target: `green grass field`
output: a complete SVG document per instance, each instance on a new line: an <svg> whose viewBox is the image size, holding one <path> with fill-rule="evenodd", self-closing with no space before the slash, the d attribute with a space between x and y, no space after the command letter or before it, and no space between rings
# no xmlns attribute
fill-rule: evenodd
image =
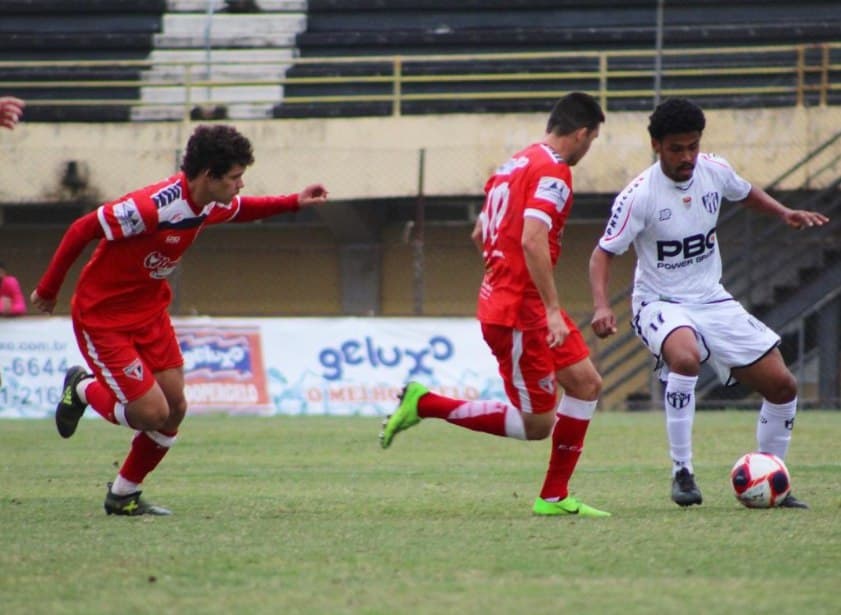
<svg viewBox="0 0 841 615"><path fill-rule="evenodd" d="M695 427L696 473L705 498L703 506L680 510L669 499L669 468L661 413L599 413L595 419L572 489L582 500L614 513L610 519L534 518L529 510L543 477L549 441L525 443L476 434L431 420L399 436L388 452L377 447L378 420L369 418L289 417L189 417L178 444L145 485L149 498L174 509L168 518L115 518L101 511L104 491L127 447L129 432L97 420L84 421L72 440L60 441L50 421L5 421L0 424L0 613L432 613L626 613L783 613L816 614L841 612L841 411L800 413L788 461L797 495L811 504L812 510L744 510L731 495L727 472L737 457L753 448L755 412L699 412Z"/></svg>

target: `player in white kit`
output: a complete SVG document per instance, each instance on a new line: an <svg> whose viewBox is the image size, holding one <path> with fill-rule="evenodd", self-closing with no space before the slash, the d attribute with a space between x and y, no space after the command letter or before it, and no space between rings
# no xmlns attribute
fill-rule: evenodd
<svg viewBox="0 0 841 615"><path fill-rule="evenodd" d="M716 226L723 199L778 217L794 229L823 225L829 219L817 212L790 209L739 176L723 158L700 152L700 141L706 121L702 110L688 99L670 99L658 106L650 117L649 130L652 146L660 159L631 182L616 198L604 233L590 258L590 279L594 303L593 330L601 339L616 332L616 321L607 293L611 258L625 252L633 244L637 259L632 298L633 325L637 335L657 359L665 389L664 401L668 439L672 461L672 500L682 507L702 503L702 495L696 483L692 461L692 429L695 412L695 390L701 363L708 361L724 384L739 381L763 396L757 427L758 449L785 458L789 446L797 402L797 382L785 364L779 349L780 337L744 309L721 284L722 264L716 241ZM780 505L792 508L809 508L791 494Z"/></svg>

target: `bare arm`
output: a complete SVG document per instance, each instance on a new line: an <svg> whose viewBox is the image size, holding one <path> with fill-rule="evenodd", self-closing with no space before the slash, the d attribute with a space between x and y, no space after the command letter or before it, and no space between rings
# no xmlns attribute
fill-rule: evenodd
<svg viewBox="0 0 841 615"><path fill-rule="evenodd" d="M751 209L778 217L789 226L796 229L823 225L829 220L826 216L818 212L802 210L792 210L784 205L760 188L752 186L748 196L742 201L743 205Z"/></svg>
<svg viewBox="0 0 841 615"><path fill-rule="evenodd" d="M480 255L482 255L484 246L483 245L482 230L482 226L481 219L478 217L471 233L471 239L476 247Z"/></svg>
<svg viewBox="0 0 841 615"><path fill-rule="evenodd" d="M527 268L543 302L546 312L548 331L547 341L551 347L562 344L570 332L561 314L559 301L553 273L548 237L549 227L542 221L526 216L521 241Z"/></svg>
<svg viewBox="0 0 841 615"><path fill-rule="evenodd" d="M597 246L591 256L589 264L589 276L594 308L594 314L590 325L597 337L604 338L617 332L616 318L611 308L608 293L610 266L614 255Z"/></svg>

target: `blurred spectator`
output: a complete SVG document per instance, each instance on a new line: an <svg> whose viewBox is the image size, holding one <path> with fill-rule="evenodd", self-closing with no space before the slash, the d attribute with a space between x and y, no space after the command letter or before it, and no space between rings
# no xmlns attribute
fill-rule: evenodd
<svg viewBox="0 0 841 615"><path fill-rule="evenodd" d="M0 261L0 316L5 317L19 316L26 313L26 304L18 280L14 277L9 275L4 264Z"/></svg>
<svg viewBox="0 0 841 615"><path fill-rule="evenodd" d="M0 97L0 126L7 128L11 130L18 122L23 113L23 108L26 106L23 100L13 97Z"/></svg>

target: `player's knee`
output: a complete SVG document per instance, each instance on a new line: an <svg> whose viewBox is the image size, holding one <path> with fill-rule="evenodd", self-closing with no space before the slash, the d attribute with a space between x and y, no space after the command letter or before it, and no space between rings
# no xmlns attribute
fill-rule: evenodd
<svg viewBox="0 0 841 615"><path fill-rule="evenodd" d="M580 400L589 401L594 401L598 399L601 393L603 384L601 377L595 370L585 378L580 379L576 382L564 387L565 394Z"/></svg>
<svg viewBox="0 0 841 615"><path fill-rule="evenodd" d="M796 378L788 371L785 376L780 378L776 379L773 388L765 396L769 402L777 404L785 404L795 399L798 393L798 388Z"/></svg>
<svg viewBox="0 0 841 615"><path fill-rule="evenodd" d="M546 438L551 434L554 423L554 410L548 412L537 414L524 415L524 427L525 435L527 440L541 440Z"/></svg>
<svg viewBox="0 0 841 615"><path fill-rule="evenodd" d="M690 352L678 354L668 361L668 366L670 371L684 376L697 376L700 372L700 357L696 354Z"/></svg>
<svg viewBox="0 0 841 615"><path fill-rule="evenodd" d="M173 427L177 427L183 420L186 414L187 408L188 406L187 401L183 396L180 399L169 404L169 423L172 424L174 423Z"/></svg>

